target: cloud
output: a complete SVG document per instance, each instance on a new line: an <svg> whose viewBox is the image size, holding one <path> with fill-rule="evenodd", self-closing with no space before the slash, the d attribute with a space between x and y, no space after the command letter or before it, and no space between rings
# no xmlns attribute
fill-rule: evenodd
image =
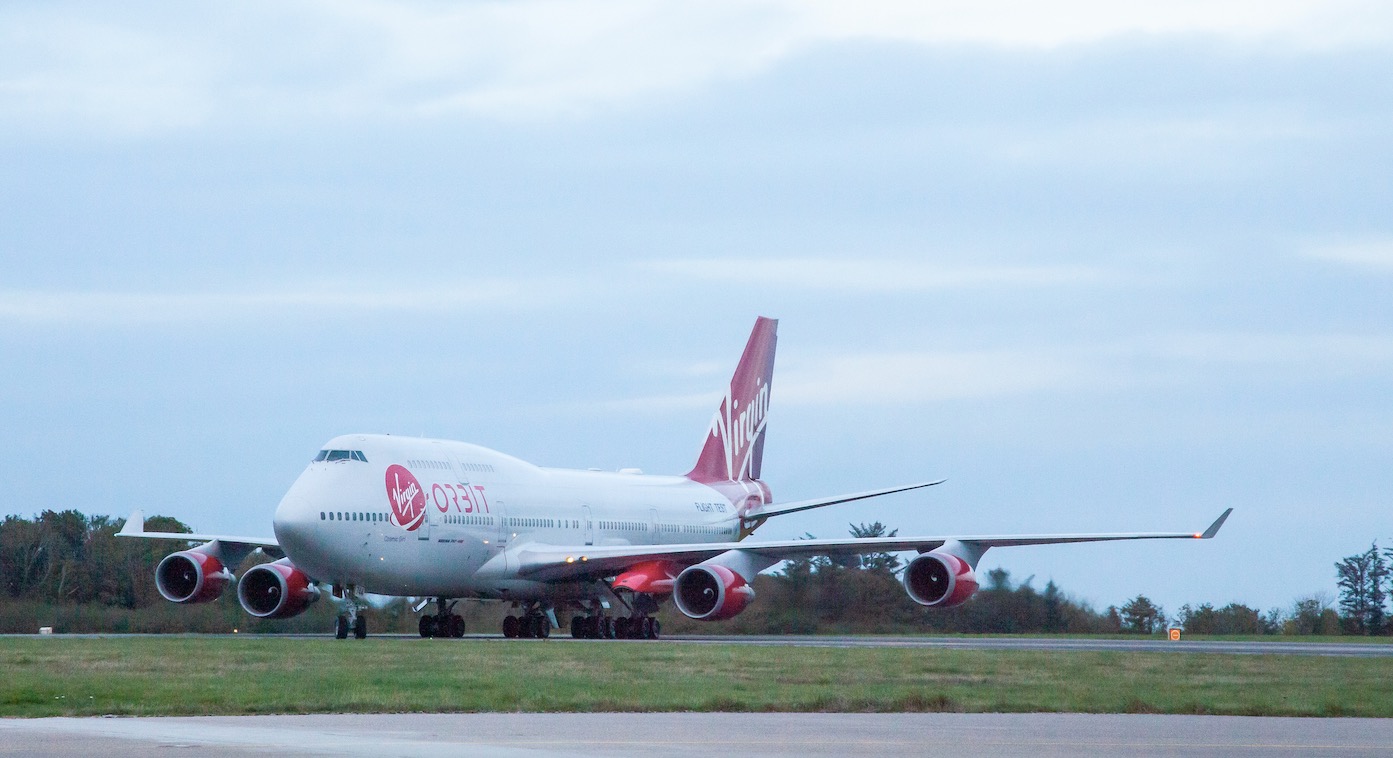
<svg viewBox="0 0 1393 758"><path fill-rule="evenodd" d="M291 312L331 319L371 312L415 312L442 313L491 309L513 309L541 302L554 302L565 295L565 290L539 281L525 285L510 280L472 280L455 284L438 282L429 287L416 289L375 289L360 287L314 286L292 289L158 293L73 291L0 291L0 322L80 324L101 328L134 324L173 324L220 320L253 320L277 318Z"/></svg>
<svg viewBox="0 0 1393 758"><path fill-rule="evenodd" d="M658 2L654 0L523 1L506 3L392 3L368 0L331 2L306 1L187 7L58 3L11 7L0 13L0 111L12 125L145 134L224 122L273 128L288 121L371 118L385 121L478 116L499 119L544 119L586 113L754 74L813 46L853 41L1050 49L1133 35L1207 35L1241 41L1265 40L1280 46L1319 49L1386 43L1393 34L1393 9L1375 2L1286 0L1221 4L1190 1L1154 5L1085 0L1046 4L1022 2L792 2Z"/></svg>
<svg viewBox="0 0 1393 758"><path fill-rule="evenodd" d="M747 287L846 291L863 293L886 292L906 292L997 287L1045 287L1099 283L1116 279L1114 275L1094 267L1062 265L1036 266L968 266L915 261L817 259L786 258L749 260L733 259L697 259L643 262L642 268L673 277L702 281L715 281Z"/></svg>
<svg viewBox="0 0 1393 758"><path fill-rule="evenodd" d="M1307 257L1385 273L1393 272L1393 239L1374 239L1360 242L1314 246L1304 251Z"/></svg>
<svg viewBox="0 0 1393 758"><path fill-rule="evenodd" d="M958 400L1008 397L1060 392L1105 392L1130 388L1166 386L1204 386L1219 381L1219 374L1248 385L1320 381L1352 376L1382 376L1393 370L1393 336L1338 334L1173 333L1086 344L993 348L978 350L920 350L802 354L781 365L775 380L777 404L813 406L919 405ZM604 404L605 409L654 412L711 407L720 393L681 393L638 397Z"/></svg>

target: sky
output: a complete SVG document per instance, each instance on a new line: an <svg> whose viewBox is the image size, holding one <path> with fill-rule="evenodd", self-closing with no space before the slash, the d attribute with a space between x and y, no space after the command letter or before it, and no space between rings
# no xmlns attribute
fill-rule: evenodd
<svg viewBox="0 0 1393 758"><path fill-rule="evenodd" d="M1378 541L1393 547L1393 190L1393 7L1377 2L801 2L355 2L221 4L12 2L0 7L0 465L7 514L74 508L90 514L165 513L202 531L268 535L277 501L325 440L345 432L381 432L469 440L542 465L686 472L756 316L782 321L763 474L780 501L948 477L941 487L772 520L759 537L844 536L849 524L880 520L905 536L1202 529L1227 506L1236 510L1216 541L993 549L982 562L1104 608L1143 593L1163 605L1241 602L1264 610L1335 588L1333 563Z"/></svg>

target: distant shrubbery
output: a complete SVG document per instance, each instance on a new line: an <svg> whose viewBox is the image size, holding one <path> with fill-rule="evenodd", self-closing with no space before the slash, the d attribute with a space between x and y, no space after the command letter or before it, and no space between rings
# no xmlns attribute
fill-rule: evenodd
<svg viewBox="0 0 1393 758"><path fill-rule="evenodd" d="M885 553L839 559L817 558L787 562L779 573L757 577L753 584L758 598L743 614L723 623L688 620L666 603L661 614L665 632L787 634L850 633L1158 633L1171 622L1197 634L1371 634L1389 631L1383 605L1388 596L1389 569L1376 547L1339 563L1342 615L1332 609L1329 596L1319 595L1298 599L1290 610L1271 609L1265 614L1241 604L1182 606L1173 618L1141 594L1122 606L1099 611L1067 594L1051 581L1037 590L1031 578L1015 584L1004 568L984 572L981 590L965 605L947 609L924 609L909 599L899 581L900 560ZM10 515L0 525L0 633L29 633L48 625L61 632L157 633L170 632L323 632L331 629L339 608L326 598L298 617L281 621L259 621L242 612L231 589L213 603L179 606L162 600L154 585L154 568L164 556L191 545L180 541L116 538L125 520L70 511L44 511L32 520ZM372 632L415 632L416 617L401 599L370 613ZM459 603L471 631L495 631L507 605ZM148 530L189 533L191 529L173 518L148 518ZM852 526L853 537L893 536L880 523ZM236 573L268 557L253 554Z"/></svg>

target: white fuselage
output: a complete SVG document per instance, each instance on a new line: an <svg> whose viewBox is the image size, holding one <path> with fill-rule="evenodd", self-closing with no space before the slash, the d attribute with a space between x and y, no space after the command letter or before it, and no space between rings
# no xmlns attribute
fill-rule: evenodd
<svg viewBox="0 0 1393 758"><path fill-rule="evenodd" d="M594 585L542 583L519 578L511 556L523 545L628 545L727 542L739 540L740 518L735 505L715 488L681 477L542 468L492 450L461 442L378 435L343 435L327 442L321 459L311 463L281 500L274 517L276 539L291 561L316 580L387 595L521 599L585 597L596 593Z"/></svg>

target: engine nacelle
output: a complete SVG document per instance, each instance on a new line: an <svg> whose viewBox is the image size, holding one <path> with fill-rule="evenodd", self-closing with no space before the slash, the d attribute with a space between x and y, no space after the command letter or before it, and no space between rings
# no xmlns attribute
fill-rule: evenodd
<svg viewBox="0 0 1393 758"><path fill-rule="evenodd" d="M198 549L173 553L165 558L157 565L155 576L157 589L164 598L174 603L202 603L218 599L225 587L233 578L220 559Z"/></svg>
<svg viewBox="0 0 1393 758"><path fill-rule="evenodd" d="M634 565L618 576L612 584L615 589L627 589L636 593L657 594L667 594L672 592L676 576L683 570L682 566L671 561L653 560Z"/></svg>
<svg viewBox="0 0 1393 758"><path fill-rule="evenodd" d="M319 590L306 574L290 563L289 559L282 559L276 562L258 565L245 572L238 584L238 600L247 613L258 618L281 619L292 617L301 613L312 603L319 598Z"/></svg>
<svg viewBox="0 0 1393 758"><path fill-rule="evenodd" d="M717 565L696 565L687 568L678 575L673 587L674 603L683 614L696 620L725 620L733 617L742 611L754 597L754 591L740 575L725 566Z"/></svg>
<svg viewBox="0 0 1393 758"><path fill-rule="evenodd" d="M931 607L952 607L967 601L978 590L978 583L972 568L967 562L950 553L929 552L912 559L903 573L903 584L910 598L920 605Z"/></svg>

